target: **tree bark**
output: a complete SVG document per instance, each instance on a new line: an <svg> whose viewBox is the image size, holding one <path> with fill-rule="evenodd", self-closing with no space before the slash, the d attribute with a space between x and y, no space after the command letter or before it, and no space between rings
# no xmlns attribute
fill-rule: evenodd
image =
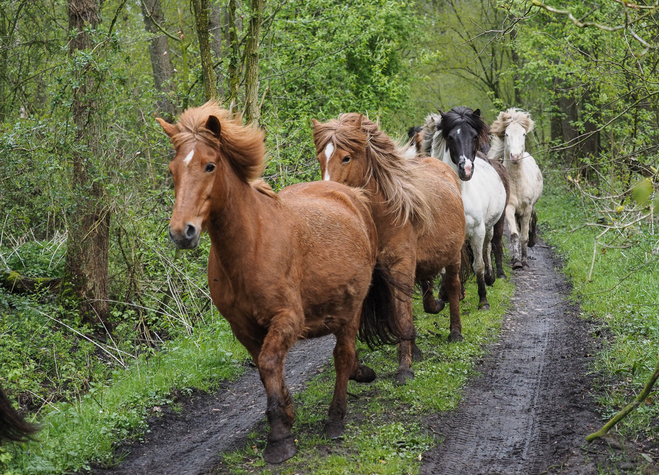
<svg viewBox="0 0 659 475"><path fill-rule="evenodd" d="M236 0L229 0L227 12L228 16L228 37L230 48L230 56L228 70L228 92L227 101L230 107L235 105L237 101L240 81L240 72L241 74L238 32L238 28L236 14Z"/></svg>
<svg viewBox="0 0 659 475"><path fill-rule="evenodd" d="M151 61L155 88L159 93L161 97L158 101L158 109L167 118L172 119L176 112L175 106L171 98L174 89L173 78L173 70L170 51L167 36L162 33L157 25L164 26L165 20L161 5L161 0L142 0L141 4L144 20L146 30L153 35L148 47Z"/></svg>
<svg viewBox="0 0 659 475"><path fill-rule="evenodd" d="M200 54L205 96L206 100L214 99L217 97L215 72L214 71L210 44L209 23L210 25L209 17L210 11L209 4L209 0L191 0L195 15L197 36L199 41Z"/></svg>
<svg viewBox="0 0 659 475"><path fill-rule="evenodd" d="M222 38L223 34L222 27L222 16L223 11L226 12L226 8L221 6L219 4L212 8L211 7L210 17L211 49L214 59L216 60L223 57L223 43ZM217 73L217 89L218 97L224 97L224 79L220 69Z"/></svg>
<svg viewBox="0 0 659 475"><path fill-rule="evenodd" d="M251 0L250 13L250 19L247 42L245 50L245 121L248 123L254 122L258 123L260 117L259 96L258 98L259 86L259 58L260 28L265 0Z"/></svg>
<svg viewBox="0 0 659 475"><path fill-rule="evenodd" d="M73 163L72 188L75 194L76 208L68 217L69 230L66 260L66 283L61 290L66 294L70 289L79 300L79 309L85 321L100 322L106 325L109 314L108 295L108 253L110 212L103 204L104 189L97 179L93 159L100 156L100 140L99 119L96 109L96 83L92 63L81 59L73 70L78 87L73 90L72 113L76 128L73 152ZM68 0L69 30L77 33L70 41L70 56L76 56L79 52L92 49L93 41L88 30L96 28L100 22L99 6L95 0Z"/></svg>

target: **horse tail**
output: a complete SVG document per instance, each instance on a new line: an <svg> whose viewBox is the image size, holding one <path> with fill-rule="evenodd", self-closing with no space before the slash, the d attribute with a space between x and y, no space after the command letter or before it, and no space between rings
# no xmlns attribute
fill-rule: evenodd
<svg viewBox="0 0 659 475"><path fill-rule="evenodd" d="M396 302L405 298L412 298L413 288L394 278L390 269L377 262L373 271L371 284L362 306L359 333L359 339L367 344L371 349L386 344L394 344L404 340L411 340L415 335L408 335L402 330L398 320L397 307Z"/></svg>
<svg viewBox="0 0 659 475"><path fill-rule="evenodd" d="M529 237L527 245L529 247L534 247L536 243L537 235L537 215L535 209L532 210L531 220L529 228Z"/></svg>
<svg viewBox="0 0 659 475"><path fill-rule="evenodd" d="M29 439L31 435L37 431L37 427L26 422L13 407L11 403L0 386L0 443L2 440L23 441Z"/></svg>

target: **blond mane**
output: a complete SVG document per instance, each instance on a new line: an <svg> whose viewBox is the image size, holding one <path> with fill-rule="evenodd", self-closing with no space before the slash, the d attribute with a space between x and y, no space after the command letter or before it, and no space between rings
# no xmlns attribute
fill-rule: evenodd
<svg viewBox="0 0 659 475"><path fill-rule="evenodd" d="M433 215L429 195L426 189L423 171L417 158L406 159L401 148L379 128L377 124L357 113L346 113L324 124L316 124L314 131L314 140L319 155L330 141L337 147L348 151L364 149L367 160L367 171L363 181L366 186L373 179L377 191L381 192L387 204L389 214L397 225L403 225L409 221L424 228Z"/></svg>
<svg viewBox="0 0 659 475"><path fill-rule="evenodd" d="M264 140L264 132L255 126L243 126L239 118L234 118L230 111L221 108L216 101L212 100L199 107L191 108L182 113L176 126L180 132L171 138L172 143L176 149L186 143L194 141L201 141L212 147L219 149L221 155L227 159L241 179L247 183L258 179L261 175L266 163ZM215 116L220 122L220 136L219 141L205 126L210 116ZM257 190L262 191L258 185Z"/></svg>
<svg viewBox="0 0 659 475"><path fill-rule="evenodd" d="M529 113L517 108L509 108L508 110L500 112L490 128L492 139L491 147L488 153L488 158L501 161L503 160L504 150L504 138L506 129L513 123L518 123L529 133L534 129L534 123Z"/></svg>

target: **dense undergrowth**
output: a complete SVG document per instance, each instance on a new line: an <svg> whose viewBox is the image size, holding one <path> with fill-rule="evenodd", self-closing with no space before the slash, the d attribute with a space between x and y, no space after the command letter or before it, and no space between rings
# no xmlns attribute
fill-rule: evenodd
<svg viewBox="0 0 659 475"><path fill-rule="evenodd" d="M643 219L630 226L630 219L625 217L626 210L637 209L648 211L650 205L638 206L630 195L607 209L602 208L601 202L592 201L574 186L574 182L566 183L556 176L550 176L550 185L545 190L539 212L543 238L556 247L564 260L563 272L569 277L573 285L572 298L581 305L582 316L596 322L595 337L603 340L603 350L597 355L594 370L598 386L594 388L603 419L608 419L633 400L653 371L659 356L659 288L656 276L659 269L659 231L650 219ZM625 438L656 443L659 439L659 401L657 397L659 387L638 409L616 426L616 430ZM606 226L612 227L611 237L604 242L598 241L597 250L593 253L596 238Z"/></svg>

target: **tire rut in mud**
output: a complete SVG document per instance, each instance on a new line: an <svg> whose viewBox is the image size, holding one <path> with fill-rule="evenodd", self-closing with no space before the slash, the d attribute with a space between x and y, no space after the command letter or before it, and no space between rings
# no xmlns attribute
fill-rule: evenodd
<svg viewBox="0 0 659 475"><path fill-rule="evenodd" d="M245 446L248 434L264 420L266 404L265 392L255 367L250 367L238 380L223 385L213 394L197 394L184 404L184 411L180 415L169 409L163 409L163 416L149 420L150 432L144 437L145 444L136 443L123 449L130 452L117 467L110 469L96 468L91 472L96 475L135 475L139 474L162 475L195 475L210 472L222 459L223 453ZM298 342L287 354L285 379L290 391L294 394L304 389L306 382L322 368L326 368L332 356L335 340L332 336Z"/></svg>
<svg viewBox="0 0 659 475"><path fill-rule="evenodd" d="M597 473L595 464L582 456L579 447L584 444L584 438L601 420L592 410L596 403L588 393L592 383L586 375L592 350L587 323L577 316L578 309L568 302L570 286L555 269L557 262L548 247L539 242L530 252L530 268L515 272L513 277L516 287L511 309L504 319L500 336L478 369L481 374L466 389L463 401L456 412L431 418L428 426L445 441L424 456L420 474L489 474L539 474L557 467L564 473Z"/></svg>

